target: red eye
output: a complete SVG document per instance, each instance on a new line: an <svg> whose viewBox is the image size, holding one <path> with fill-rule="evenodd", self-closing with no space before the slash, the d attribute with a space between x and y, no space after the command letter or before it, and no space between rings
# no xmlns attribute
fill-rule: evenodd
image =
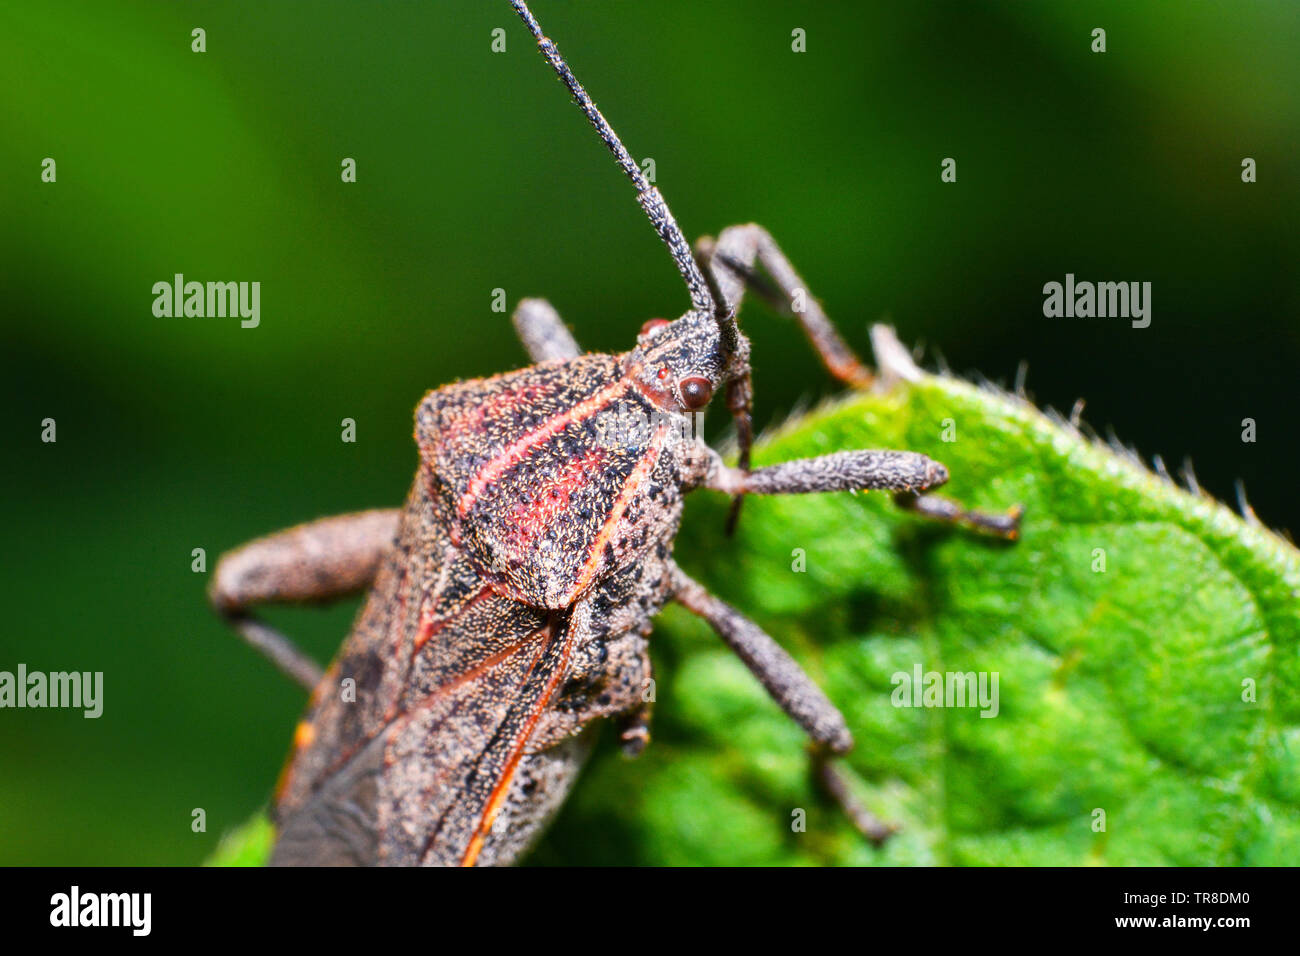
<svg viewBox="0 0 1300 956"><path fill-rule="evenodd" d="M670 324L669 320L661 318L653 318L643 323L639 334L644 335L648 334L660 328Z"/></svg>
<svg viewBox="0 0 1300 956"><path fill-rule="evenodd" d="M661 380L665 379L669 376L670 372L667 367L661 367L657 373L657 377Z"/></svg>
<svg viewBox="0 0 1300 956"><path fill-rule="evenodd" d="M713 390L712 383L706 378L697 376L682 379L678 384L682 397L683 404L691 411L696 411L707 405L711 398Z"/></svg>

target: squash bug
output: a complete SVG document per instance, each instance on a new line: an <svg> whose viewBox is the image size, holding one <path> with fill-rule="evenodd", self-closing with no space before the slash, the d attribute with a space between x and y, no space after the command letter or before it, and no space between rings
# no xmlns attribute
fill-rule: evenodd
<svg viewBox="0 0 1300 956"><path fill-rule="evenodd" d="M747 287L790 309L831 374L853 386L866 386L873 376L843 341L771 237L755 224L733 227L690 248L658 189L647 180L522 0L511 1L543 54L635 187L638 201L670 252L691 297L691 307L675 320L650 319L626 354L582 354L555 310L542 300L522 300L512 320L534 365L494 377L460 382L428 392L414 413L419 465L404 507L321 519L255 541L223 556L211 581L210 600L242 636L313 693L275 796L275 864L506 864L524 854L564 799L590 747L596 718L616 718L623 748L635 754L648 742L648 640L652 618L672 600L708 621L810 739L819 776L870 838L882 840L889 830L855 805L830 759L854 745L841 713L774 639L684 574L671 557L686 492L700 487L733 496L732 524L743 496L880 489L922 514L1014 538L1020 511L988 516L926 494L949 477L941 463L908 451L846 451L751 470L749 343L736 324L736 310ZM338 657L323 675L315 663L251 613L258 603L324 601L368 588L370 592ZM740 461L731 467L697 436L698 415L719 392L736 424Z"/></svg>

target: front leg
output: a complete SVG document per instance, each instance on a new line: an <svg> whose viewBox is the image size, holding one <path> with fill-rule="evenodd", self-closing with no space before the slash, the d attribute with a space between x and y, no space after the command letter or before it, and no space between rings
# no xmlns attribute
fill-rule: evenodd
<svg viewBox="0 0 1300 956"><path fill-rule="evenodd" d="M750 471L729 467L714 452L703 486L733 495L754 494L792 494L849 490L883 490L896 492L894 500L899 506L929 518L962 525L1013 540L1017 538L1023 510L1018 504L1002 514L990 514L966 509L955 501L921 493L948 482L946 467L920 453L893 451L861 450L834 453L815 458L799 459Z"/></svg>
<svg viewBox="0 0 1300 956"><path fill-rule="evenodd" d="M948 480L948 474L943 465L919 453L895 451L861 450L838 452L814 458L798 459L749 471L727 466L715 452L704 481L705 487L731 494L793 494L850 490L885 490L914 493L942 484Z"/></svg>
<svg viewBox="0 0 1300 956"><path fill-rule="evenodd" d="M696 242L696 254L709 268L729 304L736 308L746 288L753 291L775 308L794 316L826 368L838 379L858 388L872 384L873 374L842 337L771 235L762 227L753 223L725 228L716 240L705 236ZM898 505L924 517L960 525L1014 540L1017 536L1023 509L1016 505L1001 515L969 511L954 501L915 493L919 489L882 484L869 487L900 491L895 500ZM740 428L741 470L747 470L748 426L738 418ZM733 527L744 492L754 490L746 488L737 494L728 527ZM785 493L839 489L816 487L786 489ZM934 487L945 482L947 477L923 486Z"/></svg>
<svg viewBox="0 0 1300 956"><path fill-rule="evenodd" d="M778 310L795 316L810 343L832 375L855 387L865 387L873 381L872 373L840 335L817 301L810 294L789 260L764 228L753 223L725 228L716 240L703 236L695 243L695 254L712 277L719 293L733 311L738 310L745 289L752 289ZM748 375L728 384L728 405L736 425L740 468L748 471L752 436L751 383ZM744 498L743 493L737 493L726 526L728 536L735 531ZM764 268L771 282L756 270L756 263Z"/></svg>
<svg viewBox="0 0 1300 956"><path fill-rule="evenodd" d="M736 309L746 288L752 289L776 308L795 317L812 346L830 373L847 384L863 388L873 381L872 373L840 335L789 260L765 228L752 223L725 228L715 240L704 236L695 243L695 254L706 264L730 306ZM771 279L770 283L756 271L755 264L761 265Z"/></svg>
<svg viewBox="0 0 1300 956"><path fill-rule="evenodd" d="M968 510L953 500L932 495L918 494L910 492L900 492L894 496L895 505L932 520L954 524L985 532L1014 541L1018 539L1020 522L1024 512L1023 505L1013 505L1004 513L988 513Z"/></svg>

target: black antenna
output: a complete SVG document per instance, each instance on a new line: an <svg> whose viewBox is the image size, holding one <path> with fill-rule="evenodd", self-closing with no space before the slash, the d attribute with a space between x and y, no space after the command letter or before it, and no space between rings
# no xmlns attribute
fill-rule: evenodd
<svg viewBox="0 0 1300 956"><path fill-rule="evenodd" d="M637 189L637 200L669 251L687 287L694 308L697 312L715 317L723 340L723 346L727 354L734 354L739 334L734 317L726 302L712 292L693 255L690 246L658 189L650 183L573 73L553 42L545 36L525 0L511 0L512 5L536 39L541 51L570 92L622 169Z"/></svg>

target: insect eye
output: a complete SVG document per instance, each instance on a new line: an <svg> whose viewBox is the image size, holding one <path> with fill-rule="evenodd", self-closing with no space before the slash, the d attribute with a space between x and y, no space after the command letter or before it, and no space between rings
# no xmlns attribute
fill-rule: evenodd
<svg viewBox="0 0 1300 956"><path fill-rule="evenodd" d="M693 376L681 380L678 384L681 392L683 404L691 411L696 411L706 406L712 397L713 387L709 379L698 376Z"/></svg>
<svg viewBox="0 0 1300 956"><path fill-rule="evenodd" d="M669 320L662 318L651 318L642 324L639 335L643 336L670 324Z"/></svg>

